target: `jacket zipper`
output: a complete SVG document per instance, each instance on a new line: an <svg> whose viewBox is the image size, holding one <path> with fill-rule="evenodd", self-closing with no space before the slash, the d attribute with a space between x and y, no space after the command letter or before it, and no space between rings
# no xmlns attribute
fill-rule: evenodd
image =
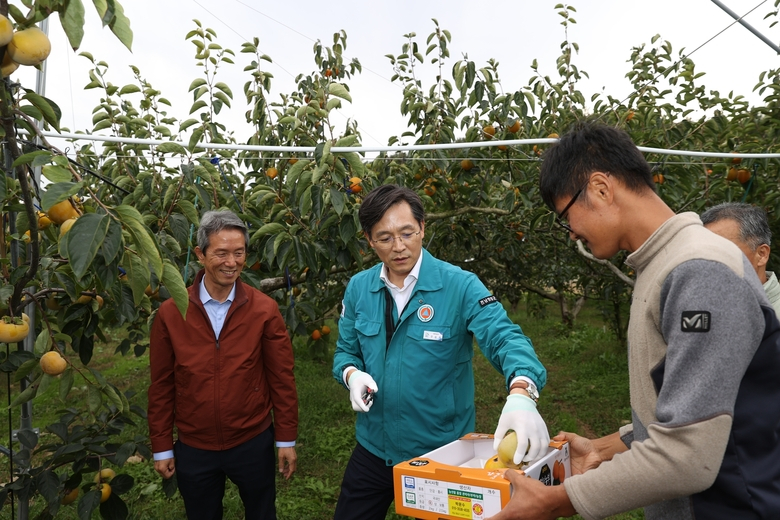
<svg viewBox="0 0 780 520"><path fill-rule="evenodd" d="M219 404L220 386L220 358L219 354L220 350L220 341L214 330L207 312L206 312L201 303L200 308L210 326L215 338L215 345L216 349L215 356L215 382L214 386L215 390L214 394L215 418L215 423L218 445L222 447L223 441L222 431L220 425L220 408ZM224 329L231 315L235 313L229 310L222 327ZM243 302L235 308L242 306L247 302Z"/></svg>

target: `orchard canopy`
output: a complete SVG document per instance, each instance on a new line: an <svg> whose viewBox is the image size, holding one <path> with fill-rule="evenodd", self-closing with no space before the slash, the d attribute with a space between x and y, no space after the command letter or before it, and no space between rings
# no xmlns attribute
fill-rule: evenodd
<svg viewBox="0 0 780 520"><path fill-rule="evenodd" d="M623 100L602 92L586 99L577 83L587 73L576 66L577 43L563 41L555 78L535 72L525 87L500 84L498 63L451 59L449 51L452 36L434 20L432 33L424 40L405 34L399 54L388 54L394 80L404 87L399 109L408 119L408 130L388 143L432 144L475 143L474 147L389 153L331 152L332 148L362 146L358 121L336 127L334 113L351 100L349 80L362 69L358 58L347 54L347 34L336 32L330 45L315 43L312 72L298 74L294 92L271 96L272 75L262 68L272 58L258 53L256 39L235 52L219 45L216 32L196 22L187 36L203 74L188 87L193 100L186 116L177 118L169 101L135 68L135 83L113 86L109 65L86 51L80 54L93 63L86 86L99 98L88 133L169 142L158 144L76 142L74 158L49 145L44 137L33 143L37 129L60 130L58 104L6 79L3 109L14 117L18 150L6 149L4 204L7 241L1 255L8 260L14 243L20 244L18 264L5 263L1 292L4 306L55 297L42 316L51 328L86 343L71 342L83 361L90 360L91 334L72 334L77 331L98 332L98 324L131 324L141 332L135 351L141 352L148 321L161 300L172 296L183 313L188 305L184 288L199 268L191 251L199 214L208 209L230 207L250 225L251 244L244 279L277 299L292 332L308 336L335 312L350 275L377 261L360 230L357 213L363 195L377 185L392 182L410 186L422 196L427 208L426 247L441 258L477 272L503 299L514 302L526 292L557 299L570 320L581 297L610 301L625 297L631 281L619 257L609 266L592 261L552 225L554 219L537 194L537 175L545 144L484 146L493 141L556 137L578 120L590 118L625 128L640 146L665 149L749 153L776 151L778 70L762 72L755 89L765 97L762 106L751 106L743 97L710 91L693 61L660 37L632 50L626 74L636 89ZM699 211L721 201L742 200L765 207L775 225L778 205L777 159L728 159L649 154L660 195L677 211ZM55 225L43 229L36 211L48 212L65 201L80 216L66 235ZM220 121L220 114L236 105L243 105L252 135L238 136ZM203 142L276 147L314 147L312 152L203 149ZM244 66L246 84L230 86L220 81L219 68ZM574 24L575 8L558 6L563 26ZM100 294L105 304L71 304L84 295ZM437 71L435 83L426 86L418 79L427 67ZM43 183L20 182L36 168L42 169Z"/></svg>
<svg viewBox="0 0 780 520"><path fill-rule="evenodd" d="M220 45L216 32L196 21L185 38L202 73L189 84L190 107L175 107L137 67L134 83L112 85L110 66L96 53L80 52L92 65L84 86L96 94L91 127L78 131L127 139L101 143L75 139L70 155L48 143L47 136L62 131L57 99L44 98L3 71L1 107L5 173L1 186L5 240L0 243L0 305L14 318L32 303L37 310L33 324L37 339L33 353L3 353L3 370L32 383L14 406L31 398L55 377L42 371L37 360L50 349L61 353L68 362L58 384L64 400L76 376L95 387L90 412L106 411L108 421L132 412L124 396L97 372L74 368L72 359L88 364L105 327L124 326L131 332L118 350L142 355L148 345L149 325L161 301L172 297L183 314L188 304L185 288L199 268L192 251L200 214L209 209L229 207L248 224L251 238L243 279L276 299L291 333L306 337L316 355L327 355L328 335L321 333L325 319L335 318L349 276L378 261L360 230L357 213L365 193L384 183L398 183L418 191L427 208L425 246L437 257L475 272L504 302L515 303L526 295L558 301L564 321L571 325L584 299L597 300L620 338L626 323L620 307L629 299L633 277L621 257L599 262L560 231L538 193L538 171L546 145L577 121L591 119L626 129L639 146L670 150L749 154L778 151L780 70L766 70L755 80L761 103L753 107L744 97L710 90L693 60L660 36L627 51L626 75L635 89L623 99L602 91L587 98L578 88L586 72L577 67L578 44L568 40L566 28L575 23L573 6L558 5L564 41L552 76L543 75L534 59L527 86L501 84L498 62L477 63L449 56L453 36L434 19L430 36L399 35L399 52L387 56L402 93L397 101L409 127L387 144L460 145L368 154L361 150L360 122L333 116L351 100L350 80L361 71L360 60L347 51L347 34L342 31L313 46L313 63L301 65L294 92L272 94L272 75L264 69L272 58L259 52L257 38L234 51ZM778 159L645 153L653 167L658 193L676 211L699 211L723 201L743 201L767 208L773 230L779 231ZM81 1L36 0L28 13L10 5L8 15L18 32L57 12L74 49L79 46L85 12ZM99 16L128 48L134 37L118 3L94 1ZM222 121L229 109L244 111L252 132L239 136ZM228 86L219 76L224 67L244 67L245 84ZM435 77L429 85L418 78Z"/></svg>

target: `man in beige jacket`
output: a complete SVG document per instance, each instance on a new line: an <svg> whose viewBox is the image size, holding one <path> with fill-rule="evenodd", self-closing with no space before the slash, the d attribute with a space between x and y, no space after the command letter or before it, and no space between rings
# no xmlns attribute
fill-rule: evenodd
<svg viewBox="0 0 780 520"><path fill-rule="evenodd" d="M780 516L780 394L780 324L750 263L734 243L706 230L696 213L675 214L656 193L648 163L625 132L612 127L581 124L546 151L540 175L540 193L572 240L583 240L596 258L610 258L623 249L630 253L626 262L637 273L628 332L628 358L632 423L605 437L591 440L569 432L555 437L570 441L572 474L561 486L548 486L508 469L506 475L515 490L507 507L490 520L550 519L577 514L588 520L599 519L644 506L646 520L687 520L776 519Z"/></svg>

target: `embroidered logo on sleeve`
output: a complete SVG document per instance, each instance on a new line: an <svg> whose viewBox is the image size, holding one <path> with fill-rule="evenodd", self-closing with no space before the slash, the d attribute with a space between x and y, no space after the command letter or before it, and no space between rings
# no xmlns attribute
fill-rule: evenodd
<svg viewBox="0 0 780 520"><path fill-rule="evenodd" d="M711 324L711 313L707 311L683 311L681 319L681 332L709 332Z"/></svg>
<svg viewBox="0 0 780 520"><path fill-rule="evenodd" d="M499 301L497 297L495 295L491 295L491 296L486 297L479 300L479 303L481 307L485 307L485 306L493 303L497 303Z"/></svg>

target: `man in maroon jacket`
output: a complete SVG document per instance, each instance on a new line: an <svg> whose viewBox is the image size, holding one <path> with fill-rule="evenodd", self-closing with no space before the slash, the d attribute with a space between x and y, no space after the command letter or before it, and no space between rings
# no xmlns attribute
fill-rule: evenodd
<svg viewBox="0 0 780 520"><path fill-rule="evenodd" d="M297 436L298 414L297 394L293 372L294 363L291 342L277 304L263 293L241 282L239 276L245 261L249 235L243 222L231 211L209 211L202 216L195 253L204 267L189 288L189 306L184 321L172 298L161 305L153 324L150 341L151 384L148 393L148 420L156 471L167 479L175 473L189 520L222 519L222 503L226 475L237 485L246 511L246 519L275 519L275 474L274 439L278 450L278 469L288 480L296 469L295 441ZM179 440L172 440L175 423Z"/></svg>

